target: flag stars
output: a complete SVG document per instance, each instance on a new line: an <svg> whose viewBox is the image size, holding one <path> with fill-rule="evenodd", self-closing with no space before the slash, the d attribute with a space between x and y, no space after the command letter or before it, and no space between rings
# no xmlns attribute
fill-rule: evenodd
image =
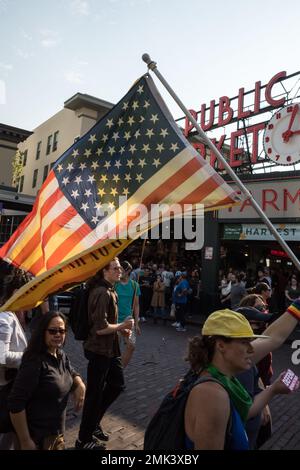
<svg viewBox="0 0 300 470"><path fill-rule="evenodd" d="M174 144L171 144L170 150L172 150L173 152L177 152L175 151L179 149L179 148L177 143L172 143Z"/></svg>
<svg viewBox="0 0 300 470"><path fill-rule="evenodd" d="M109 169L111 165L110 161L105 161L104 167L108 170Z"/></svg>
<svg viewBox="0 0 300 470"><path fill-rule="evenodd" d="M122 109L125 110L129 109L128 108L128 102L124 102L123 105Z"/></svg>
<svg viewBox="0 0 300 470"><path fill-rule="evenodd" d="M109 202L108 207L112 212L115 208L115 204L113 202Z"/></svg>
<svg viewBox="0 0 300 470"><path fill-rule="evenodd" d="M119 151L120 154L122 155L125 151L125 147L123 146L122 145Z"/></svg>
<svg viewBox="0 0 300 470"><path fill-rule="evenodd" d="M110 156L114 156L113 155L116 151L115 152L115 147L114 146L110 146L108 150L108 154L109 152Z"/></svg>
<svg viewBox="0 0 300 470"><path fill-rule="evenodd" d="M108 139L108 135L107 134L103 134L101 141L102 140L105 144Z"/></svg>
<svg viewBox="0 0 300 470"><path fill-rule="evenodd" d="M75 183L79 185L82 181L82 177L80 175L75 178Z"/></svg>
<svg viewBox="0 0 300 470"><path fill-rule="evenodd" d="M99 202L96 202L95 207L94 205L94 209L96 209L96 211L100 211L100 210L102 206L103 205Z"/></svg>
<svg viewBox="0 0 300 470"><path fill-rule="evenodd" d="M118 192L116 188L112 188L110 192L110 193L114 198Z"/></svg>
<svg viewBox="0 0 300 470"><path fill-rule="evenodd" d="M103 183L107 183L106 182L108 178L106 175L102 175L100 179Z"/></svg>
<svg viewBox="0 0 300 470"><path fill-rule="evenodd" d="M106 194L105 190L103 188L99 188L97 193L102 197Z"/></svg>
<svg viewBox="0 0 300 470"><path fill-rule="evenodd" d="M80 170L82 171L87 167L86 163L81 163L79 166Z"/></svg>
<svg viewBox="0 0 300 470"><path fill-rule="evenodd" d="M64 177L62 181L62 184L66 186L70 181L69 182L69 177Z"/></svg>
<svg viewBox="0 0 300 470"><path fill-rule="evenodd" d="M129 189L127 188L123 188L123 190L122 194L126 196L128 196L129 192Z"/></svg>
<svg viewBox="0 0 300 470"><path fill-rule="evenodd" d="M114 132L112 138L113 140L114 138L115 142L120 138L119 136L119 132Z"/></svg>
<svg viewBox="0 0 300 470"><path fill-rule="evenodd" d="M134 120L133 116L130 116L128 119L127 123L131 126L133 125L135 121Z"/></svg>
<svg viewBox="0 0 300 470"><path fill-rule="evenodd" d="M141 166L142 169L146 164L145 159L139 159L139 161L138 165Z"/></svg>
<svg viewBox="0 0 300 470"><path fill-rule="evenodd" d="M113 179L114 182L118 183L119 180L120 182L120 177L116 174L117 175L114 174L112 179Z"/></svg>
<svg viewBox="0 0 300 470"><path fill-rule="evenodd" d="M86 156L86 158L89 158L92 152L91 149L86 149L84 153L84 156Z"/></svg>
<svg viewBox="0 0 300 470"><path fill-rule="evenodd" d="M124 133L124 137L127 141L128 140L131 138L131 134L129 131Z"/></svg>
<svg viewBox="0 0 300 470"><path fill-rule="evenodd" d="M128 166L131 170L132 166L134 166L133 161L132 159L128 159L127 162L126 166Z"/></svg>
<svg viewBox="0 0 300 470"><path fill-rule="evenodd" d="M136 146L137 145L133 144L131 146L130 144L129 152L133 153L132 154L133 156L134 152L136 152L137 151Z"/></svg>
<svg viewBox="0 0 300 470"><path fill-rule="evenodd" d="M134 111L139 108L139 104L138 101L134 101L132 105L132 107L134 110Z"/></svg>
<svg viewBox="0 0 300 470"><path fill-rule="evenodd" d="M94 171L95 170L99 167L99 165L97 161L93 161L91 165L91 169L92 167Z"/></svg>
<svg viewBox="0 0 300 470"><path fill-rule="evenodd" d="M86 212L89 207L88 203L83 203L80 208L82 210L85 212Z"/></svg>
<svg viewBox="0 0 300 470"><path fill-rule="evenodd" d="M63 165L59 164L57 168L57 171L60 173L63 169Z"/></svg>
<svg viewBox="0 0 300 470"><path fill-rule="evenodd" d="M137 90L137 93L142 94L144 90L143 91L144 86L142 85L140 85Z"/></svg>
<svg viewBox="0 0 300 470"><path fill-rule="evenodd" d="M154 159L152 165L156 167L156 168L160 165L161 165L160 159L158 158L156 159Z"/></svg>
<svg viewBox="0 0 300 470"><path fill-rule="evenodd" d="M89 141L93 144L97 139L96 140L96 136L94 133L92 136L91 134L88 140Z"/></svg>
<svg viewBox="0 0 300 470"><path fill-rule="evenodd" d="M118 121L118 125L121 126L124 122L124 120L121 116Z"/></svg>
<svg viewBox="0 0 300 470"><path fill-rule="evenodd" d="M73 163L69 163L67 166L67 171L71 172L74 168Z"/></svg>
<svg viewBox="0 0 300 470"><path fill-rule="evenodd" d="M164 138L168 135L170 134L168 132L167 129L161 129L160 135Z"/></svg>
<svg viewBox="0 0 300 470"><path fill-rule="evenodd" d="M130 182L132 178L131 179L130 173L126 173L124 178L126 182L130 183L128 182Z"/></svg>
<svg viewBox="0 0 300 470"><path fill-rule="evenodd" d="M157 144L156 150L161 153L164 149L164 145L162 144Z"/></svg>
<svg viewBox="0 0 300 470"><path fill-rule="evenodd" d="M74 149L72 153L72 156L75 158L79 156L79 150L78 149Z"/></svg>
<svg viewBox="0 0 300 470"><path fill-rule="evenodd" d="M146 133L146 136L150 139L152 136L153 138L154 133L153 129L148 129Z"/></svg>
<svg viewBox="0 0 300 470"><path fill-rule="evenodd" d="M148 151L150 151L150 147L149 144L144 144L142 150L143 151L147 154Z"/></svg>
<svg viewBox="0 0 300 470"><path fill-rule="evenodd" d="M95 176L93 175L91 175L89 176L87 181L92 184L95 182Z"/></svg>
<svg viewBox="0 0 300 470"><path fill-rule="evenodd" d="M99 147L96 152L97 156L99 156L100 157L103 152L103 149Z"/></svg>
<svg viewBox="0 0 300 470"><path fill-rule="evenodd" d="M114 124L113 123L113 119L108 119L106 123L106 125L110 130L111 126L112 128Z"/></svg>
<svg viewBox="0 0 300 470"><path fill-rule="evenodd" d="M135 179L140 183L144 178L143 178L141 173L139 174L137 174Z"/></svg>
<svg viewBox="0 0 300 470"><path fill-rule="evenodd" d="M90 189L86 189L84 194L85 194L86 197L90 197L92 195L92 191Z"/></svg>
<svg viewBox="0 0 300 470"><path fill-rule="evenodd" d="M119 171L120 166L122 166L121 162L119 161L121 160L116 160L115 165L114 166L118 168Z"/></svg>
<svg viewBox="0 0 300 470"><path fill-rule="evenodd" d="M75 200L79 197L79 193L78 190L73 190L71 193L71 197L75 199Z"/></svg>
<svg viewBox="0 0 300 470"><path fill-rule="evenodd" d="M140 116L140 121L138 122L143 123L145 121L145 117L144 116Z"/></svg>
<svg viewBox="0 0 300 470"><path fill-rule="evenodd" d="M134 135L134 136L136 139L141 135L140 130L137 130Z"/></svg>
<svg viewBox="0 0 300 470"><path fill-rule="evenodd" d="M151 121L152 121L154 125L155 123L155 122L159 120L158 115L156 114L152 114L150 120Z"/></svg>
<svg viewBox="0 0 300 470"><path fill-rule="evenodd" d="M97 216L93 216L92 219L92 223L94 223L96 225L99 221L99 217Z"/></svg>
<svg viewBox="0 0 300 470"><path fill-rule="evenodd" d="M145 100L143 107L147 109L150 105L150 103L149 102Z"/></svg>

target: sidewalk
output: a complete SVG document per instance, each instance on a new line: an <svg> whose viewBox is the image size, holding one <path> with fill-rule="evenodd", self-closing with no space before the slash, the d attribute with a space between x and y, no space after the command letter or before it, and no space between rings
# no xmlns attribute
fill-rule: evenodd
<svg viewBox="0 0 300 470"><path fill-rule="evenodd" d="M169 324L165 326L153 324L152 319L142 325L143 331L142 336L138 338L137 349L132 360L125 372L126 382L126 389L120 396L110 409L103 420L103 428L111 435L107 446L107 450L141 450L143 446L143 437L146 426L164 396L175 384L188 368L188 364L184 360L187 348L187 340L199 332L199 324L187 324L187 332L178 332ZM274 399L271 407L273 418L273 437L264 445L264 449L300 449L300 392L296 392L291 396L279 396ZM70 332L66 347L66 350L74 366L85 378L86 361L83 356L81 343L73 339ZM273 355L275 378L282 369L291 368L300 376L300 366L295 366L291 364L292 349L286 344ZM67 415L67 422L66 439L67 447L72 448L77 437L80 418L70 406Z"/></svg>

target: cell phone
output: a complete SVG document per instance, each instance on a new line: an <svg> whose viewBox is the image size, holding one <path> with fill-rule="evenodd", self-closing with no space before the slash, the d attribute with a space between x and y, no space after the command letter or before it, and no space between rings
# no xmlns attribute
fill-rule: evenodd
<svg viewBox="0 0 300 470"><path fill-rule="evenodd" d="M299 380L298 376L292 371L293 370L288 369L285 374L281 380L291 391L295 391L294 390Z"/></svg>

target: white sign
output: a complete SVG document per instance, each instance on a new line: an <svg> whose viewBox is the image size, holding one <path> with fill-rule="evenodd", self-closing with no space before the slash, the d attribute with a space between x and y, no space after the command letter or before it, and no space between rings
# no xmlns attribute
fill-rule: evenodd
<svg viewBox="0 0 300 470"><path fill-rule="evenodd" d="M224 230L223 239L251 240L264 241L268 241L275 240L269 229L263 224L224 224ZM300 225L296 224L274 224L274 226L283 239L287 241L300 241Z"/></svg>
<svg viewBox="0 0 300 470"><path fill-rule="evenodd" d="M271 218L278 218L282 219L287 218L296 218L300 217L300 177L277 180L271 179L266 177L266 179L248 183L244 183L248 190L253 194L254 198L268 217ZM251 205L250 201L243 201L240 205L225 209L219 211L219 219L252 218L259 218L259 216ZM240 190L236 192L240 194Z"/></svg>

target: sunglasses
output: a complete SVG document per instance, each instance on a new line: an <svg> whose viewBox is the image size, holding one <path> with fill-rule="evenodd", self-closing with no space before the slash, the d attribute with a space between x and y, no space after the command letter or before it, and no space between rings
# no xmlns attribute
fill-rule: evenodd
<svg viewBox="0 0 300 470"><path fill-rule="evenodd" d="M52 335L60 334L62 335L66 333L66 330L62 328L48 328L47 330L51 336Z"/></svg>

